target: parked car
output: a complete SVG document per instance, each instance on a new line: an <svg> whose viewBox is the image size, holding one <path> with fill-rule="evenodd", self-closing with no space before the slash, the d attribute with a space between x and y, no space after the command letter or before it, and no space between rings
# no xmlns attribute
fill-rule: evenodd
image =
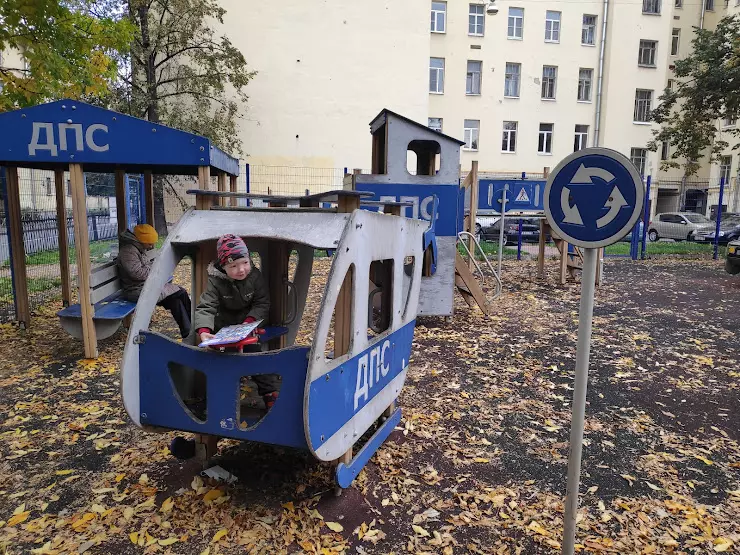
<svg viewBox="0 0 740 555"><path fill-rule="evenodd" d="M526 218L522 220L522 242L534 243L539 242L540 232L540 218ZM504 245L512 243L514 244L518 243L519 231L519 218L513 217L504 219ZM499 239L501 222L498 219L495 223L481 228L480 234L481 240L497 242ZM545 238L549 241L550 237Z"/></svg>
<svg viewBox="0 0 740 555"><path fill-rule="evenodd" d="M719 244L727 244L732 241L740 239L740 215L736 214L729 215L725 213L720 223ZM697 231L694 236L694 240L698 242L704 242L713 243L715 239L716 229L716 222L714 222L714 228L710 231Z"/></svg>
<svg viewBox="0 0 740 555"><path fill-rule="evenodd" d="M730 274L735 275L740 273L740 241L731 241L728 245L727 253L725 263L725 270Z"/></svg>
<svg viewBox="0 0 740 555"><path fill-rule="evenodd" d="M668 238L676 240L694 240L694 234L698 231L712 231L715 224L701 214L689 212L673 212L657 214L649 224L648 236L650 241L656 241L662 238Z"/></svg>
<svg viewBox="0 0 740 555"><path fill-rule="evenodd" d="M640 221L639 224L638 237L638 241L641 241L643 232L644 225L642 221ZM623 242L631 242L632 240L632 235L633 231L631 231L625 235L621 240Z"/></svg>

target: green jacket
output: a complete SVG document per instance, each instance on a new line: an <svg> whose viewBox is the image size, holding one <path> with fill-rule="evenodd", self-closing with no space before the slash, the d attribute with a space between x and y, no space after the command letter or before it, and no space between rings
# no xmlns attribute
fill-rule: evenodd
<svg viewBox="0 0 740 555"><path fill-rule="evenodd" d="M209 278L207 287L200 297L195 313L193 324L193 329L208 328L214 333L226 326L240 324L249 316L267 321L270 305L268 288L260 271L255 266L244 280L233 280L219 267L212 262L207 269Z"/></svg>

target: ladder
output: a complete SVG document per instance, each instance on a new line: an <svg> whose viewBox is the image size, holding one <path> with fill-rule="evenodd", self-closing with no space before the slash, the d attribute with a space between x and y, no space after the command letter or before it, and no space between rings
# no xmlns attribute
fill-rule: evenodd
<svg viewBox="0 0 740 555"><path fill-rule="evenodd" d="M469 264L456 248L455 271L455 285L468 305L472 308L477 305L486 316L490 316L491 308L481 287L485 283L486 277L473 253L478 253L489 269L495 280L493 297L489 300L494 301L502 293L502 283L498 274L493 267L476 237L471 232L463 231L458 233L457 243L462 245L469 259ZM472 254L469 248L466 239L469 238L474 246Z"/></svg>

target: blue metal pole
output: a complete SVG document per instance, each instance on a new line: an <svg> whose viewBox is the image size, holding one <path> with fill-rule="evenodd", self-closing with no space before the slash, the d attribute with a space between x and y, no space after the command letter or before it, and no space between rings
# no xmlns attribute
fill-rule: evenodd
<svg viewBox="0 0 740 555"><path fill-rule="evenodd" d="M0 195L2 195L6 225L6 234L8 246L9 265L11 274L11 280L12 294L14 306L14 316L17 317L18 310L17 308L16 281L13 260L13 255L11 237L11 230L9 210L8 192L7 190L6 171L4 167L0 167Z"/></svg>
<svg viewBox="0 0 740 555"><path fill-rule="evenodd" d="M722 215L723 198L724 194L725 179L723 176L720 181L719 202L718 200L717 216L715 232L713 254L713 259L717 261L718 257L719 238Z"/></svg>
<svg viewBox="0 0 740 555"><path fill-rule="evenodd" d="M638 256L639 248L639 239L638 235L639 233L640 219L635 224L632 231L630 241L630 256L632 260L637 260Z"/></svg>
<svg viewBox="0 0 740 555"><path fill-rule="evenodd" d="M651 176L648 176L647 179L643 215L643 224L641 254L641 259L646 260L646 248L648 228L650 217L650 210L651 204L650 200L651 186Z"/></svg>
<svg viewBox="0 0 740 555"><path fill-rule="evenodd" d="M523 222L523 219L519 219L518 228L518 235L517 256L517 260L520 261L521 260L522 246Z"/></svg>

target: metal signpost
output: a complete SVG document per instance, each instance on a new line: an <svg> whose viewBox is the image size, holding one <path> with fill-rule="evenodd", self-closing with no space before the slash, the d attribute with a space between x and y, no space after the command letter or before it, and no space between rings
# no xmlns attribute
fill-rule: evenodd
<svg viewBox="0 0 740 555"><path fill-rule="evenodd" d="M562 550L563 555L570 555L574 553L587 383L591 338L595 283L598 260L598 249L617 242L634 226L643 207L644 187L637 169L624 155L610 149L595 147L575 152L562 160L548 178L544 194L544 210L553 230L569 243L584 248L584 258L581 285L581 293L570 442Z"/></svg>

